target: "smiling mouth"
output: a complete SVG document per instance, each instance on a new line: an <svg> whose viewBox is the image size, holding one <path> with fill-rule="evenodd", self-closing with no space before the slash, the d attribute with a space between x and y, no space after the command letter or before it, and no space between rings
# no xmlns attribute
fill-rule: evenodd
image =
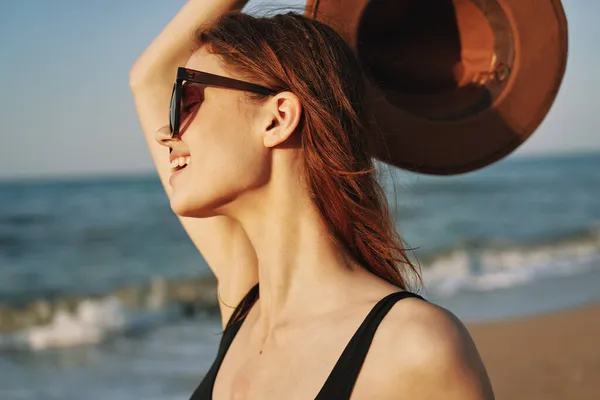
<svg viewBox="0 0 600 400"><path fill-rule="evenodd" d="M172 173L183 169L189 165L191 161L191 157L189 156L185 156L187 157L178 157L172 160L170 164Z"/></svg>

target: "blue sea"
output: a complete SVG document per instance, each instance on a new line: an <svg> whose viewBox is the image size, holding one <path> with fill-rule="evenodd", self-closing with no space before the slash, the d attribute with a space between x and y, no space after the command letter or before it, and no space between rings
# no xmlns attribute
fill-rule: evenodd
<svg viewBox="0 0 600 400"><path fill-rule="evenodd" d="M77 399L186 399L204 376L216 354L221 328L216 308L215 283L210 270L181 227L155 174L141 176L15 181L0 182L0 400ZM600 301L600 154L545 157L511 157L477 172L451 177L431 177L386 167L379 167L397 227L407 246L415 249L408 254L422 267L425 284L424 296L456 313L465 322L485 321L552 311Z"/></svg>

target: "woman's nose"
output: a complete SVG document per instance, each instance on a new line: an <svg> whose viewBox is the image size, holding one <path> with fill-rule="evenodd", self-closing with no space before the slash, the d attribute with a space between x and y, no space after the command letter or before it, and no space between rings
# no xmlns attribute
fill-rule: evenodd
<svg viewBox="0 0 600 400"><path fill-rule="evenodd" d="M167 147L173 147L173 143L179 141L179 138L172 138L171 135L170 127L167 125L158 129L155 133L155 140L160 144Z"/></svg>

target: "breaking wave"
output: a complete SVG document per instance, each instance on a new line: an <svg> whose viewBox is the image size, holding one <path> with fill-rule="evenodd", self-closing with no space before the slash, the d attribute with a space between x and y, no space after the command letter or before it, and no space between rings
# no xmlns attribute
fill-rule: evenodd
<svg viewBox="0 0 600 400"><path fill-rule="evenodd" d="M171 279L156 277L146 284L123 287L101 296L65 296L54 299L33 299L18 306L0 303L0 350L41 350L99 343L119 335L138 335L179 319L216 314L218 310L216 280L211 276L192 279ZM534 245L510 245L495 243L465 243L460 246L421 257L418 261L422 268L426 292L437 297L450 297L465 291L476 291L483 292L523 285L537 279L581 273L600 266L600 228L572 237Z"/></svg>

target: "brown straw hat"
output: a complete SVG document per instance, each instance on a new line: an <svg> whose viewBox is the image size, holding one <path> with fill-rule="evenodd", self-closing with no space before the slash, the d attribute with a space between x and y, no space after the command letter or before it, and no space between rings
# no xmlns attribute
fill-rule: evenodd
<svg viewBox="0 0 600 400"><path fill-rule="evenodd" d="M450 175L472 171L490 164L511 153L533 133L545 117L555 99L565 71L567 56L567 22L560 0L308 0L306 14L326 23L339 32L355 51L369 78L366 103L372 117L369 126L375 140L375 156L382 161L411 171L439 175Z"/></svg>

